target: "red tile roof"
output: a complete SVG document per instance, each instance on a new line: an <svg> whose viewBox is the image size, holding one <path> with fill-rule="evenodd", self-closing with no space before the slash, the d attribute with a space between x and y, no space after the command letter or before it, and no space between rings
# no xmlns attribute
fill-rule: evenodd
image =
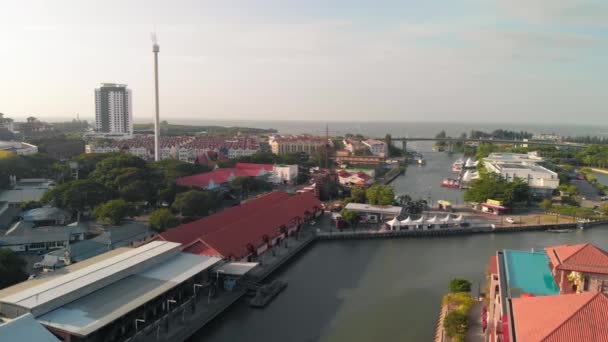
<svg viewBox="0 0 608 342"><path fill-rule="evenodd" d="M590 243L569 245L562 245L544 248L550 259L552 266L562 270L602 274L608 274L608 253Z"/></svg>
<svg viewBox="0 0 608 342"><path fill-rule="evenodd" d="M240 169L256 170L259 171L263 170L267 171L272 172L274 168L272 164L265 164L245 163L236 163L236 164L235 168Z"/></svg>
<svg viewBox="0 0 608 342"><path fill-rule="evenodd" d="M520 298L512 299L515 336L518 342L560 342L583 341L608 342L608 297L601 293L585 293L581 294L574 294Z"/></svg>
<svg viewBox="0 0 608 342"><path fill-rule="evenodd" d="M490 257L490 261L488 265L488 269L491 275L492 274L498 274L498 259L496 255L494 255Z"/></svg>
<svg viewBox="0 0 608 342"><path fill-rule="evenodd" d="M177 227L162 233L159 236L162 240L180 243L187 247L210 233L223 228L224 226L248 216L268 205L275 202L286 200L289 196L285 191L275 191L268 194L263 195L258 198L246 202L238 206L226 209L217 213L189 223Z"/></svg>
<svg viewBox="0 0 608 342"><path fill-rule="evenodd" d="M241 205L184 225L160 234L162 240L182 243L185 251L198 254L217 255L239 259L249 254L247 247L250 243L255 249L265 243L263 239L266 235L271 239L279 235L281 226L289 226L296 217L304 218L305 212L312 213L321 207L321 202L309 193L290 196L285 191L276 191L245 203Z"/></svg>
<svg viewBox="0 0 608 342"><path fill-rule="evenodd" d="M256 169L252 168L220 168L212 171L195 175L183 177L176 179L176 184L182 186L206 188L213 182L216 185L218 185L226 183L237 177L254 177L260 175L267 170L260 168Z"/></svg>

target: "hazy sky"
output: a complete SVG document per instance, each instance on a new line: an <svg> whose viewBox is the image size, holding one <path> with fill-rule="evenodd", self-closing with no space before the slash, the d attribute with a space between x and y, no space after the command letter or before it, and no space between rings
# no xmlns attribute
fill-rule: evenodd
<svg viewBox="0 0 608 342"><path fill-rule="evenodd" d="M162 119L180 118L209 119L275 119L395 121L438 120L588 123L605 124L607 115L608 45L608 0L410 0L388 1L275 0L155 1L146 0L60 1L1 0L0 5L0 112L17 119L32 115L45 119L94 116L94 88L101 82L127 83L133 92L133 110L136 121L153 117L153 63L149 33L156 28L160 44L161 110Z"/></svg>

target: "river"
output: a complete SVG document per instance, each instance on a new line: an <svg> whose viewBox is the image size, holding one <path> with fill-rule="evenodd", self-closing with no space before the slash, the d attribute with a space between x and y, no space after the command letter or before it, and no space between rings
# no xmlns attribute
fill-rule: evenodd
<svg viewBox="0 0 608 342"><path fill-rule="evenodd" d="M244 301L237 304L191 338L191 342L207 341L216 342L256 341L275 342L293 341L298 342L328 341L337 342L378 341L430 341L433 337L441 299L451 278L460 277L469 279L476 283L482 280L490 256L501 248L526 249L568 243L591 242L608 250L608 227L599 227L570 234L549 234L542 232L492 234L444 238L338 241L316 243L275 276L289 282L288 289L264 310L253 310ZM418 149L424 150L428 165L421 167L413 166L393 183L397 193L409 194L415 198L427 198L429 191L433 200L446 199L458 204L463 200L458 190L443 189L439 187L440 180L449 175L452 162L460 156L428 152L426 144Z"/></svg>

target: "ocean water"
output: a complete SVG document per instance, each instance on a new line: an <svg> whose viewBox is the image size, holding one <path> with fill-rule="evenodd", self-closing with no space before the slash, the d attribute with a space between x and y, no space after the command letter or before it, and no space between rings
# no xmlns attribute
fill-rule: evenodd
<svg viewBox="0 0 608 342"><path fill-rule="evenodd" d="M491 131L498 129L503 129L519 131L527 131L533 133L553 133L566 136L608 136L608 126L601 125L593 126L560 125L548 124L544 125L538 124L494 123L432 122L368 122L330 121L326 122L318 121L259 120L209 120L171 119L171 123L179 124L202 125L241 126L259 128L273 128L284 134L297 134L304 133L320 135L325 134L327 125L329 129L329 134L333 136L343 135L347 133L358 134L375 137L383 137L387 134L397 137L432 137L442 130L451 136L458 136L462 133L468 133L472 130Z"/></svg>

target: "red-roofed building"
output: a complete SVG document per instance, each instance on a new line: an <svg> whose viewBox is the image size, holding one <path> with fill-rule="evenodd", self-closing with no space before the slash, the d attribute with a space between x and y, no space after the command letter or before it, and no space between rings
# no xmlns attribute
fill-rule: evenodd
<svg viewBox="0 0 608 342"><path fill-rule="evenodd" d="M339 180L340 184L347 186L361 185L365 186L373 184L374 179L372 176L362 171L339 170L337 173Z"/></svg>
<svg viewBox="0 0 608 342"><path fill-rule="evenodd" d="M488 335L491 341L513 341L517 342L542 341L608 341L608 261L608 253L589 243L553 246L545 248L544 252L534 251L530 252L501 250L490 261L488 268L491 275L488 314Z"/></svg>
<svg viewBox="0 0 608 342"><path fill-rule="evenodd" d="M232 260L253 259L281 241L289 234L296 232L302 224L310 220L320 212L322 203L309 193L290 196L285 191L275 191L240 205L190 223L182 225L159 235L157 239L181 243L184 251L196 254L218 256Z"/></svg>
<svg viewBox="0 0 608 342"><path fill-rule="evenodd" d="M601 292L608 293L608 253L589 243L584 244L552 246L545 249L550 261L550 268L561 293L589 292Z"/></svg>
<svg viewBox="0 0 608 342"><path fill-rule="evenodd" d="M512 299L512 321L515 333L512 341L519 342L568 342L581 341L608 342L608 297L601 293L586 293L582 294L574 294L547 296L520 298Z"/></svg>

